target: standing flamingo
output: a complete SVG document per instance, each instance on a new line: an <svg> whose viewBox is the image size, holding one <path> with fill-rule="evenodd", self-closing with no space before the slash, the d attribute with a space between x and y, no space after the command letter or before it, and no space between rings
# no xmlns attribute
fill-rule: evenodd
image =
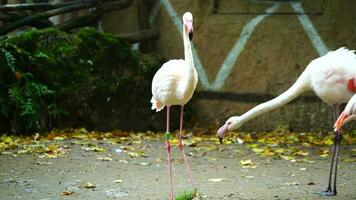
<svg viewBox="0 0 356 200"><path fill-rule="evenodd" d="M356 120L356 95L354 95L347 104L344 110L340 115L339 117L336 121L334 125L334 131L336 131L340 130L342 126L350 121L355 120Z"/></svg>
<svg viewBox="0 0 356 200"><path fill-rule="evenodd" d="M166 147L169 176L169 199L173 200L172 173L170 150L170 140L169 123L170 107L173 105L181 105L179 140L179 148L183 156L187 175L189 180L193 185L193 180L184 150L184 147L182 139L183 119L183 114L184 106L191 98L198 82L198 75L194 65L191 47L191 42L193 35L193 17L190 12L186 12L182 17L183 23L183 34L184 52L185 60L171 60L163 64L161 68L156 73L153 78L152 85L152 92L153 96L151 100L152 106L152 110L156 109L157 112L161 110L166 106L167 108L166 137Z"/></svg>
<svg viewBox="0 0 356 200"><path fill-rule="evenodd" d="M318 97L322 99L326 103L332 106L334 121L337 119L340 113L340 104L348 101L356 91L355 81L356 77L356 56L353 50L349 50L343 47L342 47L312 61L306 68L294 84L286 91L277 97L269 101L256 106L241 116L235 116L228 119L225 124L218 131L219 140L222 142L223 135L227 132L238 128L248 121L262 114L280 107L288 103L306 91L314 91ZM342 139L337 129L334 133L335 134L329 179L328 187L326 191L319 194L329 196L337 194L336 184L338 157L341 139ZM331 189L332 170L334 169L334 182L333 189Z"/></svg>

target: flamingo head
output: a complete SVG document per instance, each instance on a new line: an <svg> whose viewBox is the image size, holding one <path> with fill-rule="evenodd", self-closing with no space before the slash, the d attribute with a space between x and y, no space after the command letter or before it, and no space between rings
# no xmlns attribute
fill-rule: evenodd
<svg viewBox="0 0 356 200"><path fill-rule="evenodd" d="M227 120L223 126L219 128L218 133L218 137L221 144L222 144L223 139L224 135L226 132L234 130L238 128L242 125L242 122L240 116L234 116L236 117L231 117Z"/></svg>
<svg viewBox="0 0 356 200"><path fill-rule="evenodd" d="M193 17L191 13L190 12L186 12L186 14L185 12L182 18L185 28L185 30L189 37L190 41L192 40L193 36Z"/></svg>

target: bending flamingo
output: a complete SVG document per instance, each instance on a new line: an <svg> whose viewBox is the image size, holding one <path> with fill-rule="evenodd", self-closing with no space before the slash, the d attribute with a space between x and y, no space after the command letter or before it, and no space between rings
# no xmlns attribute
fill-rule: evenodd
<svg viewBox="0 0 356 200"><path fill-rule="evenodd" d="M190 12L186 12L182 17L183 23L183 34L184 52L185 60L171 60L163 64L163 65L156 73L153 78L152 85L152 92L153 96L151 100L153 111L155 108L157 112L162 110L166 105L167 109L166 148L169 173L169 187L170 191L169 196L170 200L173 200L172 173L170 150L170 140L169 123L170 107L173 105L181 105L179 140L179 148L183 156L187 174L189 181L193 184L192 178L188 162L184 151L184 147L182 139L183 119L183 114L184 106L191 98L198 82L198 75L194 65L191 47L191 42L193 35L193 17Z"/></svg>
<svg viewBox="0 0 356 200"><path fill-rule="evenodd" d="M306 68L294 84L286 91L277 97L269 101L256 106L241 116L235 116L228 119L225 124L218 131L218 135L221 143L224 135L227 132L238 128L248 121L253 119L258 116L269 111L276 109L288 103L306 91L314 91L318 97L326 103L332 106L334 121L337 119L340 113L340 104L348 101L356 91L355 81L356 77L356 56L353 50L349 50L343 47L342 47L312 61ZM329 196L337 194L336 184L338 157L340 145L342 137L336 129L334 133L335 134L329 179L328 189L320 194ZM334 184L332 189L331 184L334 169Z"/></svg>
<svg viewBox="0 0 356 200"><path fill-rule="evenodd" d="M354 95L347 104L344 110L340 115L339 117L336 121L334 125L334 131L336 131L340 130L342 126L350 121L355 120L356 120L356 95Z"/></svg>

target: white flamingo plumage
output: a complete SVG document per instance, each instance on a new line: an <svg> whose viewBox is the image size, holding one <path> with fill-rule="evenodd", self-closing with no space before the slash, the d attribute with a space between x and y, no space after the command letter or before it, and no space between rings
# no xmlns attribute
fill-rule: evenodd
<svg viewBox="0 0 356 200"><path fill-rule="evenodd" d="M256 106L241 116L236 116L229 118L226 122L218 131L218 135L221 143L224 134L228 131L234 130L238 128L248 121L253 119L258 116L269 111L276 109L288 103L306 91L314 91L319 98L326 103L332 106L333 110L334 122L337 119L340 113L340 104L348 101L356 91L356 56L354 50L349 50L343 47L342 47L334 51L331 51L325 55L313 60L296 81L289 89L277 97L269 101ZM337 130L335 130L335 134L329 181L328 187L326 191L321 194L325 195L337 195L336 184L337 167L341 136ZM334 182L333 191L331 188L331 180L333 168L334 170Z"/></svg>
<svg viewBox="0 0 356 200"><path fill-rule="evenodd" d="M153 78L152 85L152 97L151 101L153 110L160 111L166 106L167 108L167 115L166 144L167 158L169 173L169 199L173 200L172 175L171 159L170 155L169 126L169 121L170 107L173 105L181 105L179 141L179 148L183 156L187 174L189 180L193 185L193 182L189 166L184 152L184 148L182 140L183 116L184 105L191 99L198 81L198 75L194 65L190 41L193 35L193 17L190 12L186 12L182 17L183 23L183 34L184 52L185 60L171 60L163 64L161 68L156 73Z"/></svg>
<svg viewBox="0 0 356 200"><path fill-rule="evenodd" d="M352 97L347 104L343 112L341 112L340 116L339 116L334 125L334 131L336 131L340 130L343 125L353 120L356 120L356 95L353 95Z"/></svg>

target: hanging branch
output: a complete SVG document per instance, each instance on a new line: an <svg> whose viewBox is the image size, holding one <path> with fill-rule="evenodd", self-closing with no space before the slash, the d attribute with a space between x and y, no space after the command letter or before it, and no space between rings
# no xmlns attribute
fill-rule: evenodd
<svg viewBox="0 0 356 200"><path fill-rule="evenodd" d="M119 38L123 38L129 40L127 41L131 43L135 43L137 42L146 40L154 38L159 36L159 32L156 29L152 28L150 29L144 29L137 31L139 32L129 33L124 33L116 34Z"/></svg>
<svg viewBox="0 0 356 200"><path fill-rule="evenodd" d="M14 21L18 20L22 18L27 17L27 15L10 13L8 14L0 13L0 21L1 21L5 22L10 23ZM45 20L36 21L28 24L28 25L39 28L43 28L48 27L54 25L47 19L43 19Z"/></svg>
<svg viewBox="0 0 356 200"><path fill-rule="evenodd" d="M58 8L72 5L80 3L89 2L86 0L78 0L80 1L68 2L50 3L32 3L18 4L14 4L0 5L0 11L14 11L33 10L47 10L54 9Z"/></svg>
<svg viewBox="0 0 356 200"><path fill-rule="evenodd" d="M128 7L132 4L133 0L127 0L104 2L100 2L97 0L83 0L74 2L70 5L52 10L47 11L38 13L18 19L14 20L13 17L5 14L0 14L0 22L2 17L5 21L9 20L14 21L0 28L0 35L7 34L9 32L26 25L29 25L37 27L47 27L53 24L45 24L45 22L42 23L41 20L46 20L50 17L57 15L79 10L92 8L96 8L93 14L88 15L74 19L63 23L56 26L63 30L68 30L79 27L91 24L100 19L104 12L109 12L115 10L123 9ZM41 23L40 25L35 24L37 23Z"/></svg>
<svg viewBox="0 0 356 200"><path fill-rule="evenodd" d="M3 11L7 11L5 12L12 11L17 11L30 10L39 11L50 10L77 4L90 3L94 2L92 1L94 0L80 0L76 1L70 2L48 3L32 3L18 4L14 4L0 5L0 12ZM112 10L122 9L130 6L131 5L133 0L121 0L123 1L115 2L116 1L110 2L100 2L109 9ZM94 1L98 3L99 3L99 0Z"/></svg>
<svg viewBox="0 0 356 200"><path fill-rule="evenodd" d="M27 15L22 15L15 13L17 14L11 13L0 13L0 21L9 22L11 22L17 20L17 19L25 17Z"/></svg>
<svg viewBox="0 0 356 200"><path fill-rule="evenodd" d="M45 19L46 19L52 16L70 12L76 10L86 9L94 7L99 3L95 1L91 1L90 3L82 3L68 6L40 13L37 13L19 20L13 22L13 23L6 25L0 29L0 35L3 35L8 33L9 32L28 24Z"/></svg>
<svg viewBox="0 0 356 200"><path fill-rule="evenodd" d="M111 12L111 11L124 9L130 7L133 1L134 0L122 0L120 1L103 2L102 1L101 8L106 12Z"/></svg>
<svg viewBox="0 0 356 200"><path fill-rule="evenodd" d="M66 31L68 31L75 28L86 26L90 25L96 22L102 17L103 13L104 12L100 9L98 10L96 10L92 13L88 15L79 17L75 19L64 22L53 27Z"/></svg>

